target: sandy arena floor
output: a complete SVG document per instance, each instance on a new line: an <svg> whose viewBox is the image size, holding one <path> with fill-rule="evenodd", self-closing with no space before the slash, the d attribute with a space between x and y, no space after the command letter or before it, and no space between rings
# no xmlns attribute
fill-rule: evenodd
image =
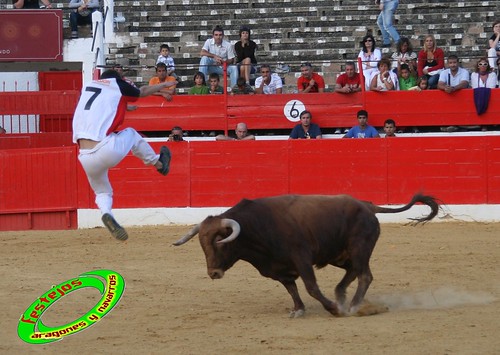
<svg viewBox="0 0 500 355"><path fill-rule="evenodd" d="M389 306L389 312L372 316L336 318L327 313L318 302L309 296L300 281L299 286L306 308L306 316L300 319L287 318L292 302L286 290L278 283L260 276L252 266L241 261L228 271L222 280L211 281L206 273L205 259L197 238L181 247L172 247L172 243L190 229L186 226L129 228L130 239L124 243L117 242L102 228L72 231L1 232L0 297L3 301L3 314L0 320L0 353L15 354L244 354L500 354L500 319L498 310L500 305L500 224L458 223L429 223L418 227L389 224L382 225L382 234L372 257L371 266L375 279L367 293L367 300ZM51 344L37 345L24 343L17 335L17 321L31 303L54 285L95 269L110 269L122 274L126 283L126 290L119 304L105 318L86 330ZM97 289L85 288L63 298L43 315L44 322L50 326L65 324L86 313L100 298ZM316 271L320 287L328 297L333 297L333 289L343 274L342 270L331 267Z"/></svg>

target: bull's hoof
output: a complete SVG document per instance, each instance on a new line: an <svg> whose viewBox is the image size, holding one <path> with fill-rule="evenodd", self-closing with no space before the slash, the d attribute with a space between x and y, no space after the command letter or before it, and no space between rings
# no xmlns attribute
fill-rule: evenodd
<svg viewBox="0 0 500 355"><path fill-rule="evenodd" d="M305 310L301 309L297 310L292 310L289 315L290 318L299 318L304 316L305 312Z"/></svg>

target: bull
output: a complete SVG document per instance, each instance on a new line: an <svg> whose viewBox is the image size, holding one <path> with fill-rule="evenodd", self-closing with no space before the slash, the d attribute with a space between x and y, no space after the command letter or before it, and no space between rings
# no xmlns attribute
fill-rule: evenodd
<svg viewBox="0 0 500 355"><path fill-rule="evenodd" d="M305 306L301 299L295 282L298 277L302 279L308 293L322 304L325 309L335 316L352 314L357 312L373 279L369 264L370 257L380 234L380 226L376 213L398 213L408 210L417 203L428 205L431 210L428 215L411 219L417 224L431 220L439 213L439 204L434 197L420 194L415 194L409 203L402 207L394 208L383 207L345 195L330 196L312 195L287 195L250 200L244 199L236 205L218 216L209 216L173 244L177 246L182 245L198 234L201 246L206 256L208 276L213 279L221 279L228 270L240 259L249 262L264 276L281 282L291 296L294 305L289 317L301 317L305 311ZM324 296L318 287L313 267L322 268L331 265L344 269L346 273L334 290L336 303ZM346 303L346 289L357 278L358 282L356 291L348 307Z"/></svg>

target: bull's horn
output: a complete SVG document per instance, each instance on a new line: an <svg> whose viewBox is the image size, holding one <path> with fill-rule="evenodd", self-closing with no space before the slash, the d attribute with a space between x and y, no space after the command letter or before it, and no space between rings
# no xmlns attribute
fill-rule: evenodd
<svg viewBox="0 0 500 355"><path fill-rule="evenodd" d="M232 219L222 219L221 222L221 227L225 228L228 227L232 229L232 233L226 238L222 240L218 241L218 243L227 243L232 241L237 238L240 232L241 228L238 222Z"/></svg>
<svg viewBox="0 0 500 355"><path fill-rule="evenodd" d="M179 246L185 243L191 239L197 234L198 234L200 228L200 224L199 224L194 227L183 237L174 243L172 245Z"/></svg>

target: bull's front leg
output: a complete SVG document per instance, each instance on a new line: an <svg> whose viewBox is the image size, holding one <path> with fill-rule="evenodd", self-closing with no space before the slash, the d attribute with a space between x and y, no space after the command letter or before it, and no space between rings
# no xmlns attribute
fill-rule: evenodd
<svg viewBox="0 0 500 355"><path fill-rule="evenodd" d="M289 317L292 318L296 318L301 317L304 315L305 311L305 307L300 297L296 283L292 280L280 280L280 281L284 286L288 292L291 296L294 303L294 306L292 311L290 312Z"/></svg>

